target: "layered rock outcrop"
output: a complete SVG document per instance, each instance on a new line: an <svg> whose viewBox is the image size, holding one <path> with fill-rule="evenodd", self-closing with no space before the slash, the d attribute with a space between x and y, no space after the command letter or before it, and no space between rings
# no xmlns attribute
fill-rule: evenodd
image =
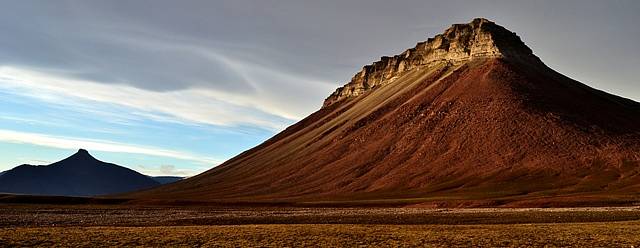
<svg viewBox="0 0 640 248"><path fill-rule="evenodd" d="M385 56L378 61L366 66L352 78L350 82L337 89L324 101L323 108L343 99L360 95L377 86L392 83L401 73L420 67L428 67L437 63L458 64L477 58L499 58L536 61L540 61L516 34L484 18L477 18L466 24L454 24L443 33L418 44L413 48L392 57Z"/></svg>

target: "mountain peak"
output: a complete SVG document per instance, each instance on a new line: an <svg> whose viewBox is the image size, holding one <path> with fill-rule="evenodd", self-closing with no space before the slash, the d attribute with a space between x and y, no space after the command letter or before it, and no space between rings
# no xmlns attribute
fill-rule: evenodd
<svg viewBox="0 0 640 248"><path fill-rule="evenodd" d="M87 150L83 149L79 149L77 152L66 159L65 160L83 161L86 162L93 161L97 161L97 159L92 156Z"/></svg>
<svg viewBox="0 0 640 248"><path fill-rule="evenodd" d="M458 65L476 59L497 58L511 60L525 61L529 63L542 63L516 34L497 24L485 18L475 18L470 23L454 24L442 33L417 44L414 48L409 49L400 54L391 57L385 56L378 61L366 66L359 72L345 85L339 88L328 97L323 104L323 108L343 99L360 95L376 86L391 83L402 74L411 70L430 67L440 64Z"/></svg>
<svg viewBox="0 0 640 248"><path fill-rule="evenodd" d="M79 149L74 155L71 156L74 157L88 157L93 158L93 157L87 150L83 149Z"/></svg>

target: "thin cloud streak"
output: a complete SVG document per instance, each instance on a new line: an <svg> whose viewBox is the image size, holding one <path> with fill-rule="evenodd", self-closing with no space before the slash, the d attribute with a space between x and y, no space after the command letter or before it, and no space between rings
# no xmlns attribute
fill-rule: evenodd
<svg viewBox="0 0 640 248"><path fill-rule="evenodd" d="M196 123L224 126L245 125L253 125L275 131L282 129L289 124L292 120L248 107L216 99L214 96L222 95L210 90L200 89L189 89L177 91L163 92L148 91L125 85L109 85L87 81L60 77L42 72L5 66L1 66L0 71L0 79L3 83L3 87L15 94L36 98L40 100L57 104L64 104L70 107L93 111L97 111L91 107L97 102L123 106L138 110L121 115L123 120L132 118L132 114L139 113L145 118L153 117L157 120L169 122L173 121L187 124Z"/></svg>
<svg viewBox="0 0 640 248"><path fill-rule="evenodd" d="M140 165L136 167L140 170L139 171L143 172L147 175L160 176L184 176L186 177L191 176L195 174L193 170L185 169L180 169L173 165L165 164L166 165L162 165L155 167Z"/></svg>
<svg viewBox="0 0 640 248"><path fill-rule="evenodd" d="M20 132L0 129L0 141L22 144L30 144L55 148L68 149L77 149L82 148L95 151L111 152L122 153L139 154L154 156L166 157L196 162L201 164L214 166L219 164L223 161L220 160L183 152L151 147L146 147L120 143L103 140L87 139L72 137L56 136L37 133Z"/></svg>

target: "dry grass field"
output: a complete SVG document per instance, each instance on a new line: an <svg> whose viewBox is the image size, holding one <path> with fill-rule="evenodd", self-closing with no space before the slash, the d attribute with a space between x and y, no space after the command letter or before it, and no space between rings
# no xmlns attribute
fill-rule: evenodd
<svg viewBox="0 0 640 248"><path fill-rule="evenodd" d="M51 247L143 246L166 247L291 247L310 246L353 247L413 247L417 246L436 247L521 247L525 246L544 247L640 247L640 207L614 208L489 209L423 209L401 208L272 208L171 207L101 206L72 205L68 206L18 205L2 205L0 209L0 247L30 246Z"/></svg>
<svg viewBox="0 0 640 248"><path fill-rule="evenodd" d="M226 247L257 247L341 246L406 247L424 246L431 247L520 247L524 246L549 247L636 247L640 244L640 221L626 222L552 224L443 225L370 225L348 224L278 224L199 226L137 227L72 227L0 228L0 243L4 246L40 246L44 247L61 246L156 246L169 247L182 246L191 247L195 246Z"/></svg>

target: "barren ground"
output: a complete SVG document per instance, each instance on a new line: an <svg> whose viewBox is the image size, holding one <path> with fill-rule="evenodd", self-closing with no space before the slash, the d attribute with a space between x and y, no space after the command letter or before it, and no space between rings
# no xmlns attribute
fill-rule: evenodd
<svg viewBox="0 0 640 248"><path fill-rule="evenodd" d="M640 207L610 208L592 208L458 209L380 208L319 208L181 207L150 207L111 205L47 205L23 205L3 204L0 209L0 246L135 246L267 246L272 247L295 246L439 246L443 247L460 246L523 246L628 247L640 245Z"/></svg>

